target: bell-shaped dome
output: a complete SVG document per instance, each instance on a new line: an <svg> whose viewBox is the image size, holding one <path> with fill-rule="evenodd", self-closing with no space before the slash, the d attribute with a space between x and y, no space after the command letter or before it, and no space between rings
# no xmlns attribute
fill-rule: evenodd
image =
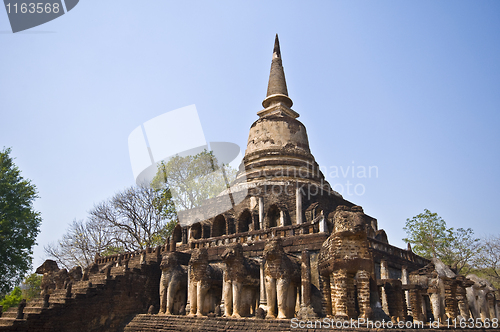
<svg viewBox="0 0 500 332"><path fill-rule="evenodd" d="M305 126L295 118L300 115L290 108L293 104L288 94L281 58L278 37L276 36L267 94L266 98L263 103L264 109L258 112L259 119L253 123L250 129L249 137L244 159L245 173L248 182L275 181L287 181L322 182L324 179L314 158L310 152L308 138Z"/></svg>

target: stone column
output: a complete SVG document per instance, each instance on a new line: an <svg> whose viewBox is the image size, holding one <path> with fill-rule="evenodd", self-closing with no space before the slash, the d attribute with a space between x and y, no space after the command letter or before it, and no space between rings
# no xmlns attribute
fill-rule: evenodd
<svg viewBox="0 0 500 332"><path fill-rule="evenodd" d="M301 282L302 290L301 288L302 298L302 306L307 307L311 305L311 283L310 260L310 255L308 251L303 251L301 259Z"/></svg>
<svg viewBox="0 0 500 332"><path fill-rule="evenodd" d="M354 280L353 276L348 276L345 270L338 270L333 272L331 278L335 282L331 283L332 287L333 285L331 294L332 296L332 307L334 306L336 310L334 317L341 320L347 320L355 317L355 293Z"/></svg>
<svg viewBox="0 0 500 332"><path fill-rule="evenodd" d="M264 206L263 197L259 197L258 199L259 211L259 225L261 230L264 229Z"/></svg>
<svg viewBox="0 0 500 332"><path fill-rule="evenodd" d="M285 226L285 214L283 210L280 210L280 226Z"/></svg>
<svg viewBox="0 0 500 332"><path fill-rule="evenodd" d="M188 289L187 296L186 307L185 309L186 313L190 313L191 302L190 295L191 297L190 286L190 282L191 268L188 264L187 271L187 291ZM174 244L175 246L175 241Z"/></svg>
<svg viewBox="0 0 500 332"><path fill-rule="evenodd" d="M265 284L264 265L264 261L261 261L260 264L260 295L259 306L263 306L266 307L267 305L266 293Z"/></svg>
<svg viewBox="0 0 500 332"><path fill-rule="evenodd" d="M380 265L380 278L383 279L390 279L389 274L388 264L386 260L381 260Z"/></svg>
<svg viewBox="0 0 500 332"><path fill-rule="evenodd" d="M357 293L358 305L360 313L359 314L359 318L368 319L370 318L372 311L370 304L370 274L366 271L358 271L356 280L357 282Z"/></svg>
<svg viewBox="0 0 500 332"><path fill-rule="evenodd" d="M390 316L389 305L388 305L386 288L383 284L380 288L380 293L382 305L382 308L385 313ZM388 265L386 260L381 260L380 265L380 276L381 280L389 279L389 274Z"/></svg>
<svg viewBox="0 0 500 332"><path fill-rule="evenodd" d="M297 183L296 194L296 224L302 224L303 220L302 219L302 198L301 189Z"/></svg>
<svg viewBox="0 0 500 332"><path fill-rule="evenodd" d="M424 318L422 304L423 303L421 295L419 290L415 284L415 288L410 289L409 293L410 295L410 304L411 302L413 320L414 322L419 321L424 321Z"/></svg>
<svg viewBox="0 0 500 332"><path fill-rule="evenodd" d="M326 221L324 215L323 215L321 220L319 222L319 231L320 233L325 232L327 232L327 228ZM322 212L321 212L322 214L324 213Z"/></svg>
<svg viewBox="0 0 500 332"><path fill-rule="evenodd" d="M470 318L469 310L469 306L466 293L465 287L462 285L458 285L456 294L456 298L458 303L458 307L460 316L467 320Z"/></svg>
<svg viewBox="0 0 500 332"><path fill-rule="evenodd" d="M431 307L434 318L434 320L437 320L441 318L441 300L438 291L438 289L429 289L428 292L431 291L430 298Z"/></svg>
<svg viewBox="0 0 500 332"><path fill-rule="evenodd" d="M401 273L401 279L402 285L408 285L409 282L409 278L407 266L402 266ZM407 290L405 290L405 298L407 310L407 314L408 316L411 309L409 294L409 291Z"/></svg>
<svg viewBox="0 0 500 332"><path fill-rule="evenodd" d="M320 278L321 285L323 297L323 303L322 303L325 316L329 316L333 313L334 315L334 308L332 311L332 302L331 291L330 280L330 276L326 275L322 275Z"/></svg>
<svg viewBox="0 0 500 332"><path fill-rule="evenodd" d="M445 280L445 313L448 318L453 319L457 317L458 313L457 289L457 285L455 280L451 279L449 280Z"/></svg>

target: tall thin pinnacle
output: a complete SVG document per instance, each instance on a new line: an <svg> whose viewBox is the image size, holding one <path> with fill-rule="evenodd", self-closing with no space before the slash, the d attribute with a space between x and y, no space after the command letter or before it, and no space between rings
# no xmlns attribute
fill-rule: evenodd
<svg viewBox="0 0 500 332"><path fill-rule="evenodd" d="M291 107L293 103L291 99L288 97L288 93L287 88L284 71L282 64L281 54L278 36L278 34L276 34L275 42L274 45L272 61L266 98L263 102L263 107L268 107L281 102L288 107Z"/></svg>

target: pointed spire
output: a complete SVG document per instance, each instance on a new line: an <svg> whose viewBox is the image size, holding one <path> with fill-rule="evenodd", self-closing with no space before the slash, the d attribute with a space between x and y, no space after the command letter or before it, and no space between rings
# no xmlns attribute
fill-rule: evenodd
<svg viewBox="0 0 500 332"><path fill-rule="evenodd" d="M288 96L287 88L284 71L282 64L281 54L280 49L279 43L278 34L276 34L271 67L268 86L267 95L262 104L266 108L277 104L282 103L289 108L292 106L293 102Z"/></svg>

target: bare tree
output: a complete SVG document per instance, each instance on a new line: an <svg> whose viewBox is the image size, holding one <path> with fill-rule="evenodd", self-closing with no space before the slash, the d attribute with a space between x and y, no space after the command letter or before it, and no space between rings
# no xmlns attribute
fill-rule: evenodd
<svg viewBox="0 0 500 332"><path fill-rule="evenodd" d="M80 266L85 267L92 263L96 254L99 254L113 246L114 242L113 237L106 226L93 219L89 219L86 223L82 220L74 220L70 225L67 231L62 238L57 244L50 244L44 247L45 253L52 258L53 258L61 265L68 269L74 266Z"/></svg>
<svg viewBox="0 0 500 332"><path fill-rule="evenodd" d="M476 266L479 270L481 274L492 282L496 286L500 285L500 235L493 236L489 236L482 239L482 247L476 262Z"/></svg>
<svg viewBox="0 0 500 332"><path fill-rule="evenodd" d="M97 254L104 256L121 252L138 250L164 244L167 237L177 222L175 210L171 201L171 196L166 195L167 191L140 186L129 188L116 194L111 198L98 204L89 212L89 218L85 221L73 221L59 243L45 246L45 253L67 269L77 265L84 267L92 263Z"/></svg>
<svg viewBox="0 0 500 332"><path fill-rule="evenodd" d="M105 225L111 231L113 242L126 251L132 251L148 247L152 247L164 243L168 223L173 221L164 218L162 211L162 206L158 203L163 199L162 191L144 186L131 187L122 192L118 193L109 200L96 205L90 212L91 218L101 225Z"/></svg>

